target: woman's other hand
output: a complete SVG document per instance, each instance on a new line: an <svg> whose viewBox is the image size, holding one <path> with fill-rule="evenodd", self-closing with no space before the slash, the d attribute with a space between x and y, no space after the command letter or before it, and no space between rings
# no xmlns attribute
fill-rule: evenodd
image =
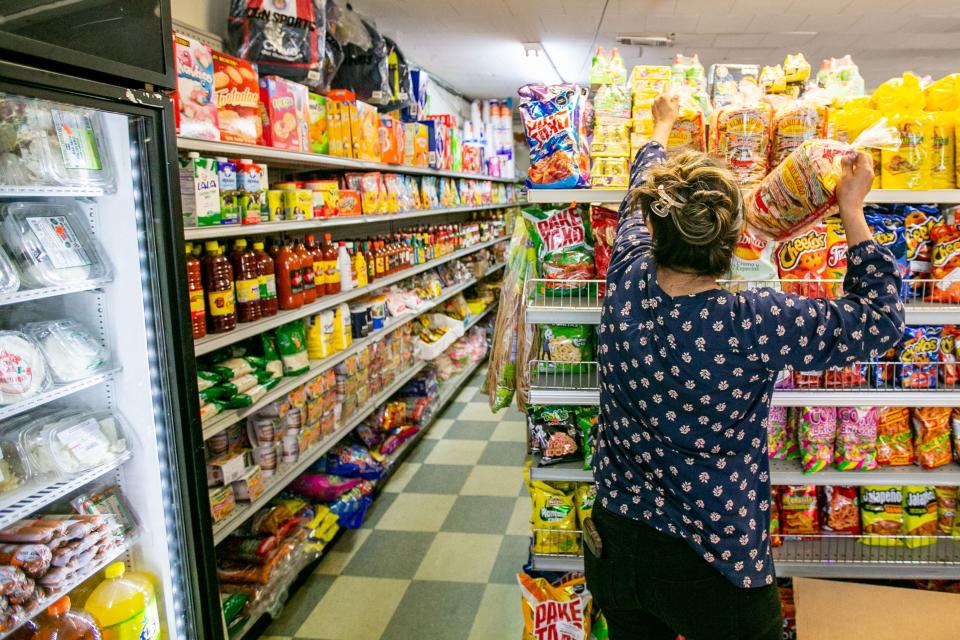
<svg viewBox="0 0 960 640"><path fill-rule="evenodd" d="M679 115L679 101L678 97L667 92L658 95L655 99L651 110L654 123L653 132L651 139L666 147L670 132L674 123Z"/></svg>
<svg viewBox="0 0 960 640"><path fill-rule="evenodd" d="M841 159L841 174L836 187L836 194L840 217L844 226L849 247L873 238L863 216L863 206L866 195L870 192L874 178L874 171L872 157L866 152L860 151L846 156Z"/></svg>

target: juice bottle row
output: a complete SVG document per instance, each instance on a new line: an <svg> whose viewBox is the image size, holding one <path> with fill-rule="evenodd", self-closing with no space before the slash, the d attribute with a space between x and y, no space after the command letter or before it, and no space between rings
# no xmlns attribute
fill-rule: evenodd
<svg viewBox="0 0 960 640"><path fill-rule="evenodd" d="M215 241L205 242L203 248L187 243L187 268L190 309L194 338L233 330L238 323L251 322L312 303L321 298L364 286L405 269L448 255L460 249L502 235L504 222L489 213L483 220L445 225L410 227L399 232L366 240L334 243L330 234L324 234L319 242L313 234L297 237L271 239L268 244L237 239L231 249Z"/></svg>

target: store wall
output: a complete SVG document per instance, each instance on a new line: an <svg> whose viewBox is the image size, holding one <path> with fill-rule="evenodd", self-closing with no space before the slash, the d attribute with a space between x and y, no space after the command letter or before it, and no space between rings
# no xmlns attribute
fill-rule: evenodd
<svg viewBox="0 0 960 640"><path fill-rule="evenodd" d="M210 33L222 38L226 36L226 28L230 2L226 0L172 0L172 16L174 20L185 24L196 29Z"/></svg>

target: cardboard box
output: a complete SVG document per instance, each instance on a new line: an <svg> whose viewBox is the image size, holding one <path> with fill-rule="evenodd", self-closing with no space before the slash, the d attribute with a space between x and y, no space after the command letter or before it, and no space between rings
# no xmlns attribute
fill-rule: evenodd
<svg viewBox="0 0 960 640"><path fill-rule="evenodd" d="M262 136L262 127L260 111L260 99L257 73L251 63L217 51L213 51L214 85L218 110L218 120L221 141L251 144L257 144Z"/></svg>
<svg viewBox="0 0 960 640"><path fill-rule="evenodd" d="M429 134L429 130L426 124L422 122L408 122L404 124L404 137L405 139L403 164L412 166L425 167L429 166L429 153L430 149Z"/></svg>
<svg viewBox="0 0 960 640"><path fill-rule="evenodd" d="M338 157L345 157L346 151L343 141L343 128L341 103L328 99L327 104L327 129L329 154Z"/></svg>
<svg viewBox="0 0 960 640"><path fill-rule="evenodd" d="M398 120L390 116L382 115L379 118L378 134L380 153L380 161L385 163L394 164L402 164L404 160L405 148L403 141L403 129Z"/></svg>
<svg viewBox="0 0 960 640"><path fill-rule="evenodd" d="M307 151L308 149L304 144L306 136L301 133L301 123L306 124L307 91L306 86L275 76L268 76L260 79L260 97L263 115L263 140L268 146L289 151Z"/></svg>
<svg viewBox="0 0 960 640"><path fill-rule="evenodd" d="M249 457L247 452L240 452L238 453L228 453L211 460L207 461L207 473L208 487L225 486L242 477L249 465Z"/></svg>
<svg viewBox="0 0 960 640"><path fill-rule="evenodd" d="M327 117L327 107L328 101L326 97L312 93L308 93L308 132L310 145L309 150L314 153L321 154L329 154L329 143Z"/></svg>
<svg viewBox="0 0 960 640"><path fill-rule="evenodd" d="M834 640L840 638L860 638L872 640L900 640L913 639L934 640L955 640L960 624L960 595L911 589L802 578L794 578L794 593L797 615L797 640Z"/></svg>
<svg viewBox="0 0 960 640"><path fill-rule="evenodd" d="M341 110L345 115L346 122L349 122L349 142L346 131L344 134L344 140L345 146L350 150L347 156L356 159L360 159L360 142L362 138L362 128L359 115L358 106L356 101L346 101L341 104Z"/></svg>
<svg viewBox="0 0 960 640"><path fill-rule="evenodd" d="M177 134L192 138L219 141L218 112L214 89L214 74L211 50L201 42L174 33L174 49L177 79L177 89L174 95Z"/></svg>
<svg viewBox="0 0 960 640"><path fill-rule="evenodd" d="M358 159L371 162L381 162L379 137L378 132L380 122L379 113L376 107L358 100L354 104L355 111L351 111L351 118L355 112L358 119L359 133L359 143L354 143Z"/></svg>

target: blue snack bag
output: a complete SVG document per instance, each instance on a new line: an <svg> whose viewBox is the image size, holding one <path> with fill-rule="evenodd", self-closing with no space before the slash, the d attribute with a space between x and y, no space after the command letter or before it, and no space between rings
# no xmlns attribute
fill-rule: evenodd
<svg viewBox="0 0 960 640"><path fill-rule="evenodd" d="M906 328L904 332L904 338L900 345L899 358L901 362L900 381L902 388L909 389L937 389L938 377L938 367L936 363L940 360L940 340L942 333L942 327L920 326L912 326Z"/></svg>
<svg viewBox="0 0 960 640"><path fill-rule="evenodd" d="M526 182L527 188L544 188L563 189L589 186L589 144L586 134L585 112L587 104L587 89L574 84L545 85L529 83L518 90L520 98L519 109L530 150L530 166Z"/></svg>

